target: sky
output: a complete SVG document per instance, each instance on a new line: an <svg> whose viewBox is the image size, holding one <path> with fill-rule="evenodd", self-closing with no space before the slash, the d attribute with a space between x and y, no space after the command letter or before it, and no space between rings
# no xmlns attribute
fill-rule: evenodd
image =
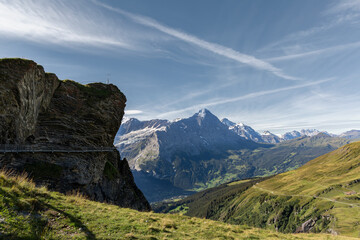
<svg viewBox="0 0 360 240"><path fill-rule="evenodd" d="M0 57L18 57L32 59L44 67L46 71L55 73L61 79L71 79L84 84L109 81L117 86L127 97L126 116L144 120L158 118L171 120L190 116L205 107L221 119L225 117L235 122L243 122L260 132L268 130L276 134L307 128L313 128L334 133L360 128L360 0L271 0L181 0L76 0L0 0Z"/></svg>

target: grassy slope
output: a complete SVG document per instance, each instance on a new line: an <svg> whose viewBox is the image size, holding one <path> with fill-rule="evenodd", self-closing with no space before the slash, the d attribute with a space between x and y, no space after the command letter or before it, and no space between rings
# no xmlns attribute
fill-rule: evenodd
<svg viewBox="0 0 360 240"><path fill-rule="evenodd" d="M155 212L162 213L177 213L195 217L217 219L219 216L216 215L218 208L219 209L234 198L234 197L243 192L255 184L264 180L268 178L252 178L254 179L249 179L237 181L221 185L216 187L210 188L192 195L183 199L177 200L154 203L152 207Z"/></svg>
<svg viewBox="0 0 360 240"><path fill-rule="evenodd" d="M348 239L344 237L337 238L328 235L302 234L297 235L285 234L243 226L237 226L203 219L193 218L177 215L167 215L136 211L102 203L87 200L78 195L68 196L48 191L44 188L38 188L24 177L10 177L8 173L0 172L0 239L266 239Z"/></svg>
<svg viewBox="0 0 360 240"><path fill-rule="evenodd" d="M234 198L232 202L222 208L220 219L232 223L242 223L247 222L254 226L275 228L284 232L294 232L299 225L309 219L313 219L317 221L312 231L327 231L331 230L349 236L360 237L360 142L347 145L327 154L313 160L296 170L284 173L257 184L242 194ZM349 196L345 194L351 191L357 192Z"/></svg>

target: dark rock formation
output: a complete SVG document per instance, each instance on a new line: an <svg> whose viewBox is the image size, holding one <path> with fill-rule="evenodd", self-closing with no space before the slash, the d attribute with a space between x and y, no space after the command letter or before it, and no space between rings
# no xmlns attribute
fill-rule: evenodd
<svg viewBox="0 0 360 240"><path fill-rule="evenodd" d="M311 231L315 225L316 221L316 218L315 220L313 219L308 219L308 220L301 224L301 226L300 226L296 229L295 233L307 233L311 232Z"/></svg>
<svg viewBox="0 0 360 240"><path fill-rule="evenodd" d="M113 146L113 141L121 123L124 112L126 99L116 86L97 83L82 85L70 80L61 81L53 74L45 73L42 67L32 61L19 59L2 59L0 65L0 144L30 145L36 149L69 149L69 153L65 152L43 153L0 153L0 167L12 168L18 171L26 171L37 183L45 185L51 189L63 192L80 191L94 200L113 203L123 207L127 207L142 210L150 210L149 204L135 184L130 170L126 160L121 160L120 155ZM115 151L101 152L70 152L75 149L98 149L102 147L113 148Z"/></svg>
<svg viewBox="0 0 360 240"><path fill-rule="evenodd" d="M38 66L34 61L26 61L19 59L1 59L0 64L0 143L24 143L27 137L33 134L39 113L47 108L50 103L53 94L56 88L59 86L60 82L54 74L45 73L42 66Z"/></svg>

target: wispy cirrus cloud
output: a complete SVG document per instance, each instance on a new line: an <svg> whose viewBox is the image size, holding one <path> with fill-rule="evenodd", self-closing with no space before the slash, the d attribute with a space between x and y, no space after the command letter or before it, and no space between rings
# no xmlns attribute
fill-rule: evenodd
<svg viewBox="0 0 360 240"><path fill-rule="evenodd" d="M329 8L324 11L323 14L325 16L329 16L334 19L334 22L339 24L343 23L358 24L360 21L360 0L344 0L340 1L335 1L331 4L330 4Z"/></svg>
<svg viewBox="0 0 360 240"><path fill-rule="evenodd" d="M264 111L262 116L267 120L266 122L260 121L253 125L256 129L263 130L269 129L272 131L279 133L295 129L299 130L305 128L315 128L324 131L329 131L333 133L340 133L352 129L357 129L360 125L360 108L358 104L356 104L359 100L359 96L356 94L350 94L347 96L340 95L336 92L328 93L320 92L309 90L306 95L300 96L296 96L290 103L288 102L281 104L281 106L275 106L268 111ZM284 114L278 114L280 110ZM349 108L352 110L349 114ZM331 109L327 107L331 105Z"/></svg>
<svg viewBox="0 0 360 240"><path fill-rule="evenodd" d="M327 36L326 33L334 29L351 24L355 25L360 22L360 0L343 0L341 1L336 1L330 2L327 6L321 13L321 15L323 18L321 23L307 29L302 30L291 33L279 40L269 44L262 48L257 50L260 52L266 52L270 50L280 50L290 44L304 42L308 43L313 41L313 39L324 39L320 35ZM293 55L295 56L288 59L291 59L299 57L304 56L317 54L326 52L327 51L318 51L304 52L304 55L301 53ZM283 59L280 57L271 58L271 62ZM288 60L285 57L284 60ZM327 40L325 36L325 41Z"/></svg>
<svg viewBox="0 0 360 240"><path fill-rule="evenodd" d="M343 0L341 1L334 1L334 3L330 5L330 7L325 11L323 12L326 14L337 14L341 12L356 12L360 11L360 0Z"/></svg>
<svg viewBox="0 0 360 240"><path fill-rule="evenodd" d="M121 9L110 6L95 0L93 0L94 3L107 9L111 11L116 12L131 19L135 22L142 25L153 28L159 31L167 34L183 41L189 43L206 50L211 52L236 61L243 64L253 67L257 69L268 71L281 78L289 80L300 80L299 78L292 76L288 75L278 68L267 62L250 55L244 54L237 51L233 49L215 43L209 42L179 30L174 29L163 24L153 19L143 16L138 15L125 11Z"/></svg>
<svg viewBox="0 0 360 240"><path fill-rule="evenodd" d="M282 56L269 58L265 59L266 61L273 62L288 60L306 57L319 55L327 53L340 51L348 49L352 49L359 48L360 46L360 41L358 42L357 42L346 44L339 45L321 49L319 49L311 51L303 52L295 54L284 55Z"/></svg>
<svg viewBox="0 0 360 240"><path fill-rule="evenodd" d="M165 39L165 34L208 51L235 61L242 64L261 70L270 72L283 79L292 80L300 80L300 78L286 74L282 70L267 62L250 55L244 54L230 48L214 43L209 42L194 36L167 26L147 17L133 14L107 5L95 0L93 1L96 5L120 14L124 17L133 21L133 25L123 19L111 19L99 9L89 6L84 7L85 1L66 2L55 0L49 1L41 0L37 1L31 0L0 0L0 34L4 36L16 37L22 39L43 43L50 43L64 45L82 45L94 46L104 48L111 47L135 51L150 50L145 45L152 47L152 43L157 42L158 44ZM152 33L149 29L160 31L164 35ZM144 28L139 28L140 24ZM147 31L143 30L148 27Z"/></svg>
<svg viewBox="0 0 360 240"><path fill-rule="evenodd" d="M101 14L93 9L87 9L81 6L80 2L60 1L41 1L23 0L0 0L0 34L4 36L15 37L32 41L44 43L52 43L64 45L75 44L82 44L103 47L112 46L120 48L134 49L134 47L129 39L118 34L119 30L115 31L112 27L105 24L106 20Z"/></svg>
<svg viewBox="0 0 360 240"><path fill-rule="evenodd" d="M246 94L242 96L229 98L218 100L212 101L202 104L193 105L193 106L180 109L173 111L169 111L158 115L158 117L162 118L167 117L172 117L177 116L182 113L187 112L196 111L202 108L203 108L225 104L241 101L242 100L254 98L263 96L297 89L304 88L328 82L335 79L331 78L328 78L330 79L325 79L317 81L305 83L306 84L300 84L292 86L285 87L269 90L260 91L247 94Z"/></svg>

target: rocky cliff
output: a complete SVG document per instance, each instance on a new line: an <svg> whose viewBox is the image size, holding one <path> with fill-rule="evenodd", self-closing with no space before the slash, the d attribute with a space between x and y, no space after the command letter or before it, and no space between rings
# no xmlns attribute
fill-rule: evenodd
<svg viewBox="0 0 360 240"><path fill-rule="evenodd" d="M128 207L140 210L149 210L150 206L139 189L135 185L130 169L126 160L121 160L120 155L113 146L113 141L123 117L126 99L116 86L97 83L83 85L69 80L61 81L53 74L45 73L43 68L32 61L20 59L1 59L0 64L0 143L46 150L53 149L55 152L44 152L0 153L0 167L4 167L27 172L32 176L37 183L45 185L52 189L62 192L80 191L94 200L110 202L123 207ZM103 152L96 151L105 147L107 151ZM87 149L91 150L96 152L86 152Z"/></svg>

